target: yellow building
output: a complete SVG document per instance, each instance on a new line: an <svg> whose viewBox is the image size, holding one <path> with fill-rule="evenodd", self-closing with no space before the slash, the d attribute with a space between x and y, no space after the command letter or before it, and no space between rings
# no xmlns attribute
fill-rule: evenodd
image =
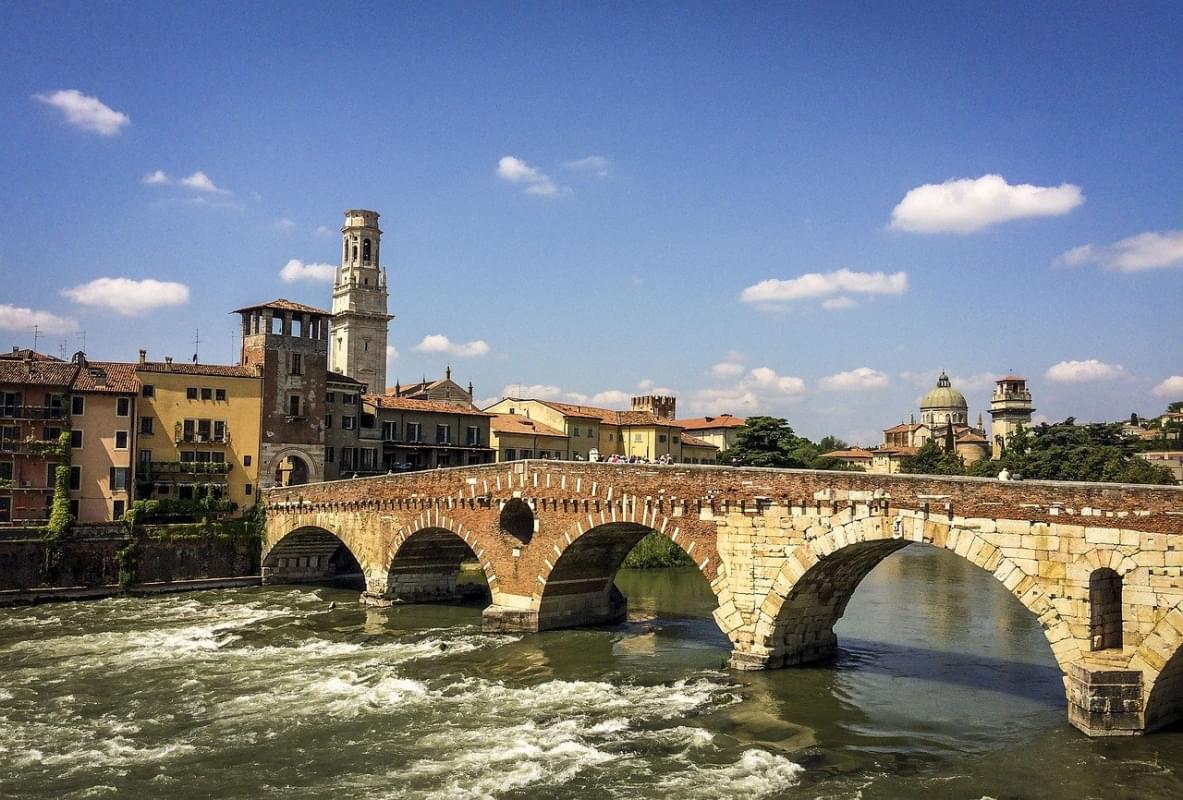
<svg viewBox="0 0 1183 800"><path fill-rule="evenodd" d="M501 462L533 458L570 460L570 438L561 431L524 415L505 413L493 415L490 424L490 442L496 454L496 461Z"/></svg>
<svg viewBox="0 0 1183 800"><path fill-rule="evenodd" d="M847 467L867 472L871 471L872 462L876 452L855 446L844 449L833 451L823 454L824 457L837 460Z"/></svg>
<svg viewBox="0 0 1183 800"><path fill-rule="evenodd" d="M262 377L252 368L236 366L145 361L141 350L141 361L134 366L141 385L137 425L138 498L190 499L203 496L212 488L215 495L227 496L242 509L255 504L262 410Z"/></svg>
<svg viewBox="0 0 1183 800"><path fill-rule="evenodd" d="M678 420L686 432L721 450L727 449L734 445L738 437L738 432L745 425L746 419L727 414L720 415Z"/></svg>
<svg viewBox="0 0 1183 800"><path fill-rule="evenodd" d="M81 352L73 358L77 369L71 389L72 401L70 463L71 513L80 522L101 522L121 519L133 498L135 479L136 422L139 387L134 364L88 361Z"/></svg>

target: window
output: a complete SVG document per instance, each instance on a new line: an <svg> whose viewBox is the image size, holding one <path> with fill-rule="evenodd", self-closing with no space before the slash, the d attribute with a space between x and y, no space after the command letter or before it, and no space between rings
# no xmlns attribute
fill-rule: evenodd
<svg viewBox="0 0 1183 800"><path fill-rule="evenodd" d="M152 451L149 449L141 449L139 452L139 462L142 464L149 464L152 460Z"/></svg>
<svg viewBox="0 0 1183 800"><path fill-rule="evenodd" d="M42 440L47 441L56 442L60 436L61 432L61 429L57 427L45 427L42 431Z"/></svg>
<svg viewBox="0 0 1183 800"><path fill-rule="evenodd" d="M332 446L327 446L325 450L325 462L330 464L335 462L335 448Z"/></svg>
<svg viewBox="0 0 1183 800"><path fill-rule="evenodd" d="M198 400L198 391L197 387L187 387L186 392L186 400Z"/></svg>
<svg viewBox="0 0 1183 800"><path fill-rule="evenodd" d="M437 460L437 465L441 467L446 467L451 465L451 453L439 453Z"/></svg>
<svg viewBox="0 0 1183 800"><path fill-rule="evenodd" d="M366 470L372 470L376 468L377 462L377 450L374 448L358 448L357 453L359 457L359 468Z"/></svg>
<svg viewBox="0 0 1183 800"><path fill-rule="evenodd" d="M302 375L302 354L296 353L291 353L290 374L292 375Z"/></svg>
<svg viewBox="0 0 1183 800"><path fill-rule="evenodd" d="M13 462L9 461L10 462L0 462L0 480L6 480L11 481L13 476Z"/></svg>
<svg viewBox="0 0 1183 800"><path fill-rule="evenodd" d="M71 414L77 416L83 415L85 410L85 398L82 396L73 396L71 399Z"/></svg>
<svg viewBox="0 0 1183 800"><path fill-rule="evenodd" d="M0 428L0 439L5 440L14 441L20 438L20 429L16 426L5 426Z"/></svg>
<svg viewBox="0 0 1183 800"><path fill-rule="evenodd" d="M83 438L84 432L80 429L73 429L71 432L71 449L81 449L83 446Z"/></svg>
<svg viewBox="0 0 1183 800"><path fill-rule="evenodd" d="M126 491L128 482L128 468L122 467L111 467L109 477L109 485L111 491Z"/></svg>
<svg viewBox="0 0 1183 800"><path fill-rule="evenodd" d="M243 456L243 466L251 466L252 462L252 456L248 454Z"/></svg>
<svg viewBox="0 0 1183 800"><path fill-rule="evenodd" d="M1123 647L1122 614L1122 577L1111 568L1101 568L1091 572L1089 580L1090 649L1095 651Z"/></svg>
<svg viewBox="0 0 1183 800"><path fill-rule="evenodd" d="M130 414L130 398L126 397L117 398L116 415L118 417L128 417Z"/></svg>
<svg viewBox="0 0 1183 800"><path fill-rule="evenodd" d="M360 418L361 420L361 428L372 429L375 427L375 416L371 413L362 413Z"/></svg>
<svg viewBox="0 0 1183 800"><path fill-rule="evenodd" d="M677 444L681 441L678 435L674 435L673 437L672 435L672 442L673 444Z"/></svg>
<svg viewBox="0 0 1183 800"><path fill-rule="evenodd" d="M148 384L143 384L141 390L141 395L146 398L154 398L154 385Z"/></svg>
<svg viewBox="0 0 1183 800"><path fill-rule="evenodd" d="M324 418L324 428L327 430L333 428L332 422L333 418L332 414L326 414Z"/></svg>
<svg viewBox="0 0 1183 800"><path fill-rule="evenodd" d="M667 438L666 434L659 434L658 439L659 443L665 443L667 439Z"/></svg>
<svg viewBox="0 0 1183 800"><path fill-rule="evenodd" d="M634 433L633 438L633 443L639 443L643 442L643 435L639 433Z"/></svg>
<svg viewBox="0 0 1183 800"><path fill-rule="evenodd" d="M354 394L342 394L342 403L346 405L358 405L358 395Z"/></svg>
<svg viewBox="0 0 1183 800"><path fill-rule="evenodd" d="M348 447L342 447L340 454L340 468L343 470L350 470L354 468L355 464L355 452L354 448Z"/></svg>
<svg viewBox="0 0 1183 800"><path fill-rule="evenodd" d="M526 449L522 449L520 453L520 459L528 459L532 457L532 450Z"/></svg>
<svg viewBox="0 0 1183 800"><path fill-rule="evenodd" d="M115 432L115 445L114 449L119 450L127 450L129 443L129 432L125 430Z"/></svg>
<svg viewBox="0 0 1183 800"><path fill-rule="evenodd" d="M154 417L140 417L140 433L143 435L149 435L153 434L154 424Z"/></svg>
<svg viewBox="0 0 1183 800"><path fill-rule="evenodd" d="M444 424L437 424L436 439L436 444L450 444L450 425Z"/></svg>
<svg viewBox="0 0 1183 800"><path fill-rule="evenodd" d="M113 519L117 521L124 517L126 501L122 500L113 500Z"/></svg>
<svg viewBox="0 0 1183 800"><path fill-rule="evenodd" d="M197 422L197 440L200 442L211 441L212 435L212 427L211 420L207 419L199 419Z"/></svg>
<svg viewBox="0 0 1183 800"><path fill-rule="evenodd" d="M180 484L177 486L178 494L178 499L192 500L194 496L194 486L190 483L185 484Z"/></svg>
<svg viewBox="0 0 1183 800"><path fill-rule="evenodd" d="M516 449L512 448L508 448L504 451L505 453L505 461L511 461L516 460L517 456Z"/></svg>
<svg viewBox="0 0 1183 800"><path fill-rule="evenodd" d="M81 467L76 465L70 467L69 486L70 490L80 490L81 482Z"/></svg>
<svg viewBox="0 0 1183 800"><path fill-rule="evenodd" d="M225 402L227 399L227 390L223 388L215 388L215 400L221 402Z"/></svg>
<svg viewBox="0 0 1183 800"><path fill-rule="evenodd" d="M300 397L297 395L291 395L289 398L288 408L290 417L300 417Z"/></svg>
<svg viewBox="0 0 1183 800"><path fill-rule="evenodd" d="M357 426L357 417L355 416L346 415L342 417L342 430L354 430Z"/></svg>
<svg viewBox="0 0 1183 800"><path fill-rule="evenodd" d="M224 420L215 420L213 423L213 440L217 442L224 442L228 440L226 424Z"/></svg>
<svg viewBox="0 0 1183 800"><path fill-rule="evenodd" d="M249 483L245 485L244 493L248 496L253 494L253 485Z"/></svg>
<svg viewBox="0 0 1183 800"><path fill-rule="evenodd" d="M397 435L398 423L393 421L383 421L383 441L397 441Z"/></svg>
<svg viewBox="0 0 1183 800"><path fill-rule="evenodd" d="M406 440L410 442L422 442L421 429L421 423L417 422L408 422L406 425Z"/></svg>
<svg viewBox="0 0 1183 800"><path fill-rule="evenodd" d="M477 426L468 426L466 434L466 443L470 446L476 446L480 444L480 428Z"/></svg>
<svg viewBox="0 0 1183 800"><path fill-rule="evenodd" d="M206 401L212 400L213 395L212 392L212 388L202 387L200 391L201 391L201 400Z"/></svg>
<svg viewBox="0 0 1183 800"><path fill-rule="evenodd" d="M185 419L183 422L183 441L187 442L191 442L195 440L195 420L191 419Z"/></svg>
<svg viewBox="0 0 1183 800"><path fill-rule="evenodd" d="M371 259L371 240L368 238L363 239L362 256L363 263L370 263Z"/></svg>
<svg viewBox="0 0 1183 800"><path fill-rule="evenodd" d="M336 402L336 392L328 392L326 395L326 403L331 404Z"/></svg>
<svg viewBox="0 0 1183 800"><path fill-rule="evenodd" d="M78 517L79 509L79 500L72 500L69 502L70 516L76 519Z"/></svg>
<svg viewBox="0 0 1183 800"><path fill-rule="evenodd" d="M195 451L180 451L180 460L183 462L192 462L196 460L196 455Z"/></svg>
<svg viewBox="0 0 1183 800"><path fill-rule="evenodd" d="M54 464L48 464L46 471L47 478L46 485L48 487L56 487L56 470L58 465ZM51 502L52 497L49 498Z"/></svg>
<svg viewBox="0 0 1183 800"><path fill-rule="evenodd" d="M594 438L594 429L589 427L587 430L587 434L586 434L588 438Z"/></svg>

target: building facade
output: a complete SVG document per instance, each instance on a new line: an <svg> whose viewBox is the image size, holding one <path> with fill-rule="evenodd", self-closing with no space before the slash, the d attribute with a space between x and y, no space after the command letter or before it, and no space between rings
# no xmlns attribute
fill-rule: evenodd
<svg viewBox="0 0 1183 800"><path fill-rule="evenodd" d="M80 522L101 522L121 519L135 497L138 401L139 389L135 364L89 361L82 352L73 357L73 364L77 367L71 390L72 412L70 454L71 515Z"/></svg>
<svg viewBox="0 0 1183 800"><path fill-rule="evenodd" d="M389 395L368 395L362 399L365 411L374 415L376 423L372 437L362 435L379 446L380 471L393 472L477 464L493 463L495 453L490 444L490 421L493 415L464 404L396 397Z"/></svg>
<svg viewBox="0 0 1183 800"><path fill-rule="evenodd" d="M0 525L41 525L47 522L54 491L57 467L67 460L60 450L60 434L71 427L71 389L77 369L75 365L30 351L14 351L11 356L0 357Z"/></svg>
<svg viewBox="0 0 1183 800"><path fill-rule="evenodd" d="M345 222L342 228L342 264L335 277L332 295L332 338L330 362L332 370L366 384L373 394L386 394L386 355L389 323L387 277L386 272L381 266L381 231L378 226L379 213L373 211L356 209L345 212Z"/></svg>
<svg viewBox="0 0 1183 800"><path fill-rule="evenodd" d="M325 481L381 473L380 445L375 443L377 423L372 408L367 408L363 402L366 386L358 381L336 372L329 372L327 377L326 410L323 423L325 439Z"/></svg>
<svg viewBox="0 0 1183 800"><path fill-rule="evenodd" d="M745 419L728 414L678 420L686 432L704 441L720 450L728 449L736 443L739 430L745 425Z"/></svg>
<svg viewBox="0 0 1183 800"><path fill-rule="evenodd" d="M1007 438L1021 428L1030 428L1032 416L1035 410L1032 404L1032 396L1027 386L1025 378L1015 375L1007 375L997 381L992 396L989 411L991 418L991 446L993 458L999 458L1006 444Z"/></svg>
<svg viewBox="0 0 1183 800"><path fill-rule="evenodd" d="M496 461L501 462L533 458L570 460L570 438L560 430L523 415L506 413L493 415L491 419L491 444L496 454Z"/></svg>

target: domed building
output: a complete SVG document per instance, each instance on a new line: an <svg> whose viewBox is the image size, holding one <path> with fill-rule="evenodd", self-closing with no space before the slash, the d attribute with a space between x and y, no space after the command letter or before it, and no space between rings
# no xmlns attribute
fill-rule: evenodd
<svg viewBox="0 0 1183 800"><path fill-rule="evenodd" d="M885 430L883 443L872 451L871 472L898 473L903 458L915 454L928 440L935 440L944 450L956 452L967 465L990 456L990 446L980 412L976 426L970 426L968 404L963 394L953 387L947 374L942 371L935 387L925 394L920 403L920 422L916 422L914 416L906 423L901 423Z"/></svg>

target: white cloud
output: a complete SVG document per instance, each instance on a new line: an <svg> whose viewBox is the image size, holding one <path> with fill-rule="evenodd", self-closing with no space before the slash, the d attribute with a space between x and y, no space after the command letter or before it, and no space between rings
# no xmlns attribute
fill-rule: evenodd
<svg viewBox="0 0 1183 800"><path fill-rule="evenodd" d="M552 179L536 168L529 165L524 161L513 156L504 156L498 161L497 175L508 182L525 184L525 193L546 196L554 196L563 191Z"/></svg>
<svg viewBox="0 0 1183 800"><path fill-rule="evenodd" d="M279 276L284 283L292 283L300 281L330 282L334 280L336 269L333 265L321 263L305 263L297 259L290 259L280 271Z"/></svg>
<svg viewBox="0 0 1183 800"><path fill-rule="evenodd" d="M749 371L740 378L730 367L739 363L740 354L732 352L722 364L729 366L721 372L716 370L717 364L711 370L715 377L728 382L725 386L704 388L691 393L686 402L686 408L693 413L711 414L743 412L748 413L799 400L805 391L805 382L796 376L781 376L769 367L758 367Z"/></svg>
<svg viewBox="0 0 1183 800"><path fill-rule="evenodd" d="M296 223L285 217L274 220L271 227L275 230L282 232L289 232L293 230L297 227Z"/></svg>
<svg viewBox="0 0 1183 800"><path fill-rule="evenodd" d="M76 332L79 328L78 323L72 319L58 316L48 312L5 304L0 304L0 329L32 333L35 325L40 333L51 334L63 334Z"/></svg>
<svg viewBox="0 0 1183 800"><path fill-rule="evenodd" d="M1164 268L1183 266L1183 230L1167 230L1159 232L1146 232L1120 240L1112 244L1099 246L1088 244L1070 249L1056 258L1054 263L1066 266L1078 266L1091 263L1095 263L1107 268L1125 272L1136 272Z"/></svg>
<svg viewBox="0 0 1183 800"><path fill-rule="evenodd" d="M393 361L398 359L400 355L397 349L392 345L388 345L386 348L386 358L387 362Z"/></svg>
<svg viewBox="0 0 1183 800"><path fill-rule="evenodd" d="M727 379L737 377L745 372L744 357L742 353L733 350L728 352L723 360L711 366L709 370L710 375L717 379Z"/></svg>
<svg viewBox="0 0 1183 800"><path fill-rule="evenodd" d="M579 159L562 162L562 166L572 170L589 172L600 178L609 177L612 164L608 158L596 155L592 155Z"/></svg>
<svg viewBox="0 0 1183 800"><path fill-rule="evenodd" d="M559 386L542 384L528 385L515 384L504 386L501 397L528 398L546 400L556 400L564 396L564 392Z"/></svg>
<svg viewBox="0 0 1183 800"><path fill-rule="evenodd" d="M639 391L649 395L666 396L676 394L675 390L667 386L658 386L655 381L651 379L644 379L638 383L637 387Z"/></svg>
<svg viewBox="0 0 1183 800"><path fill-rule="evenodd" d="M827 310L843 310L856 307L857 303L854 299L847 296L826 299L822 302L821 307Z"/></svg>
<svg viewBox="0 0 1183 800"><path fill-rule="evenodd" d="M229 192L216 186L210 177L202 171L198 170L190 175L179 180L180 185L193 190L204 192L224 194L229 194Z"/></svg>
<svg viewBox="0 0 1183 800"><path fill-rule="evenodd" d="M740 300L762 309L773 309L795 300L815 298L844 293L848 294L897 295L906 292L908 288L908 274L902 271L893 273L876 272L871 273L840 269L827 273L807 273L792 279L767 279L746 288L740 293ZM830 308L847 307L830 305Z"/></svg>
<svg viewBox="0 0 1183 800"><path fill-rule="evenodd" d="M1075 383L1113 380L1121 377L1125 370L1119 365L1113 365L1094 359L1082 360L1062 361L1054 365L1047 370L1044 377L1049 381L1059 383Z"/></svg>
<svg viewBox="0 0 1183 800"><path fill-rule="evenodd" d="M32 95L35 100L54 107L64 112L67 123L84 130L96 133L103 136L114 136L130 123L130 118L125 114L111 108L95 97L86 95L74 89Z"/></svg>
<svg viewBox="0 0 1183 800"><path fill-rule="evenodd" d="M1172 375L1155 386L1152 390L1152 394L1157 397L1172 399L1183 399L1183 375Z"/></svg>
<svg viewBox="0 0 1183 800"><path fill-rule="evenodd" d="M418 352L431 353L444 353L459 357L472 357L486 355L490 350L489 344L482 340L476 340L465 343L453 342L445 335L436 334L426 336L412 348Z"/></svg>
<svg viewBox="0 0 1183 800"><path fill-rule="evenodd" d="M149 185L162 185L170 183L171 180L167 174L162 170L156 170L142 177L142 183Z"/></svg>
<svg viewBox="0 0 1183 800"><path fill-rule="evenodd" d="M885 388L889 385L889 377L883 372L865 367L861 367L852 370L841 372L821 378L818 383L821 388L830 391L867 391Z"/></svg>
<svg viewBox="0 0 1183 800"><path fill-rule="evenodd" d="M596 406L609 407L616 406L629 407L633 394L622 390L612 389L599 392L591 396L587 402L591 405Z"/></svg>
<svg viewBox="0 0 1183 800"><path fill-rule="evenodd" d="M983 372L965 376L951 375L950 380L953 387L960 390L977 391L993 388L1000 375L990 372ZM921 371L904 371L900 373L900 377L919 388L927 390L934 387L942 370L936 369Z"/></svg>
<svg viewBox="0 0 1183 800"><path fill-rule="evenodd" d="M940 184L926 184L909 190L892 212L891 228L916 233L974 233L992 225L1016 219L1064 215L1082 204L1085 199L1079 186L1066 183L1056 187L1042 187L1029 184L1010 185L1001 175L988 174L976 179L951 179Z"/></svg>
<svg viewBox="0 0 1183 800"><path fill-rule="evenodd" d="M332 236L337 232L325 225L319 225L313 231L314 235L321 237L328 237Z"/></svg>
<svg viewBox="0 0 1183 800"><path fill-rule="evenodd" d="M63 295L84 306L107 309L124 316L134 316L159 307L183 305L189 301L189 288L181 283L160 281L153 279L136 280L132 279L103 277L75 287L61 290Z"/></svg>

